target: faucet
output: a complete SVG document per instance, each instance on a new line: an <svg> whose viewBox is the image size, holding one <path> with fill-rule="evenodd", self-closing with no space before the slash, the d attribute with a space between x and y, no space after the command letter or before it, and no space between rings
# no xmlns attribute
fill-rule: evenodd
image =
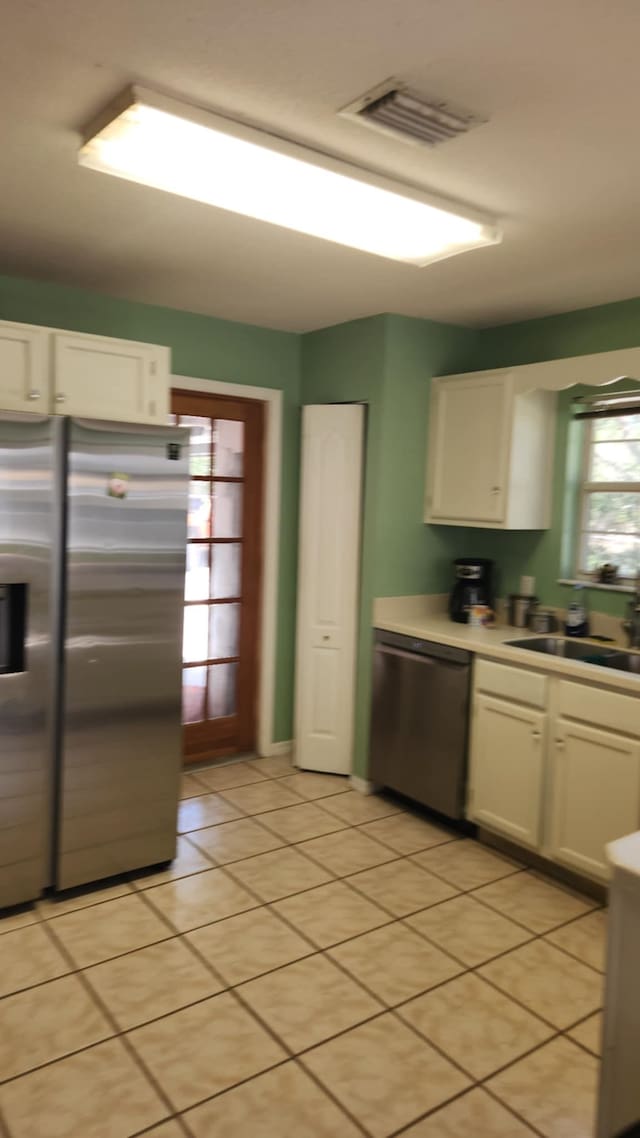
<svg viewBox="0 0 640 1138"><path fill-rule="evenodd" d="M635 592L627 607L628 617L622 622L622 626L627 635L629 648L640 648L640 575L637 576Z"/></svg>

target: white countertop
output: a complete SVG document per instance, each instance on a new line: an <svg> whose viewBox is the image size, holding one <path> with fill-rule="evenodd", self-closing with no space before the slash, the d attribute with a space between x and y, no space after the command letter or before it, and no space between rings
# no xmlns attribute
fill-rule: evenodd
<svg viewBox="0 0 640 1138"><path fill-rule="evenodd" d="M451 621L446 612L429 612L428 598L399 597L395 598L381 598L375 602L373 623L376 628L463 649L481 656L548 673L558 673L574 679L631 693L640 697L640 674L630 674L597 665L512 647L505 642L516 639L533 638L540 635L499 623L489 628L475 628ZM594 649L615 647L625 649L621 644L604 644L594 640ZM439 598L432 598L435 604L439 604Z"/></svg>
<svg viewBox="0 0 640 1138"><path fill-rule="evenodd" d="M611 842L606 847L607 857L611 865L616 869L621 870L634 877L640 878L640 832L636 832Z"/></svg>

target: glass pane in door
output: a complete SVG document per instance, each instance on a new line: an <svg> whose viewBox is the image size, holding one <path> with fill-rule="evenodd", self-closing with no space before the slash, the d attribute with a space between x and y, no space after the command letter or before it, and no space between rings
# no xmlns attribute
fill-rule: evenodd
<svg viewBox="0 0 640 1138"><path fill-rule="evenodd" d="M208 659L208 621L209 607L205 605L190 605L185 608L183 631L183 661L187 663L204 661Z"/></svg>
<svg viewBox="0 0 640 1138"><path fill-rule="evenodd" d="M186 558L185 601L203 601L208 599L210 590L209 569L210 546L206 544L188 544Z"/></svg>
<svg viewBox="0 0 640 1138"><path fill-rule="evenodd" d="M242 477L244 462L243 456L244 444L244 423L236 420L227 420L217 419L214 424L213 441L213 474L219 477Z"/></svg>
<svg viewBox="0 0 640 1138"><path fill-rule="evenodd" d="M190 472L192 476L208 476L211 472L212 436L212 421L207 418L191 416L181 416L179 426L191 428L190 439Z"/></svg>
<svg viewBox="0 0 640 1138"><path fill-rule="evenodd" d="M233 482L213 482L212 505L213 520L212 529L212 535L217 538L239 538L242 534L242 497L243 489L242 484Z"/></svg>
<svg viewBox="0 0 640 1138"><path fill-rule="evenodd" d="M210 594L212 599L239 597L241 592L241 554L242 546L238 543L225 543L212 546L212 558L210 588Z"/></svg>
<svg viewBox="0 0 640 1138"><path fill-rule="evenodd" d="M200 722L205 719L205 699L207 676L207 667L184 668L183 677L183 722L186 724Z"/></svg>
<svg viewBox="0 0 640 1138"><path fill-rule="evenodd" d="M223 603L211 607L210 612L209 639L209 649L208 658L213 659L222 659L237 656L238 648L240 617L240 604L227 604Z"/></svg>
<svg viewBox="0 0 640 1138"><path fill-rule="evenodd" d="M208 539L211 535L211 487L209 481L191 481L189 490L188 521L187 537L191 539Z"/></svg>
<svg viewBox="0 0 640 1138"><path fill-rule="evenodd" d="M236 687L237 663L226 663L210 666L208 670L208 691L207 716L212 719L232 715L236 710Z"/></svg>

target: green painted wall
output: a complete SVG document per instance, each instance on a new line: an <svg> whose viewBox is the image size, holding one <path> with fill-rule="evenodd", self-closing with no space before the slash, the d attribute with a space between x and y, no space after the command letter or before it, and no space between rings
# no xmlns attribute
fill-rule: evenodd
<svg viewBox="0 0 640 1138"><path fill-rule="evenodd" d="M461 555L490 556L490 539L484 531L459 527L424 526L424 496L431 376L473 369L478 333L470 329L394 315L385 318L385 345L382 411L382 437L379 503L380 524L378 558L376 569L376 596L406 595L448 591L451 581L451 561Z"/></svg>
<svg viewBox="0 0 640 1138"><path fill-rule="evenodd" d="M473 370L522 364L612 350L640 345L640 297L626 301L485 330L479 333L475 349ZM571 425L570 400L583 389L573 388L559 394L554 466L553 516L549 531L512 533L494 531L490 556L494 556L500 568L500 591L504 594L518 589L519 575L524 572L536 576L538 594L545 603L565 607L569 599L570 587L557 585L557 577L568 575L570 568L562 548L566 543L566 526L571 520L570 503L567 499L567 471L571 472L571 462L567 462ZM627 599L623 595L591 589L588 600L592 609L622 617Z"/></svg>
<svg viewBox="0 0 640 1138"><path fill-rule="evenodd" d="M543 318L483 329L479 334L475 365L477 369L507 366L518 363L528 363L637 346L640 344L640 297Z"/></svg>
<svg viewBox="0 0 640 1138"><path fill-rule="evenodd" d="M356 705L355 771L366 776L371 682L371 608L374 597L449 591L452 559L463 554L494 557L498 568L498 589L502 594L517 590L521 573L535 574L539 594L547 604L567 605L568 588L557 585L557 578L568 571L563 561L567 512L567 469L571 399L578 389L560 393L555 451L553 521L546 532L511 532L424 525L422 518L430 384L431 376L608 350L640 343L640 304L639 300L546 319L479 331L394 315L373 317L304 335L302 352L302 402L361 401L368 403L368 430L362 558L362 583ZM615 594L593 591L590 604L598 610L622 615L625 599Z"/></svg>
<svg viewBox="0 0 640 1138"><path fill-rule="evenodd" d="M371 680L371 624L373 599L377 596L421 593L446 589L450 578L450 561L463 549L478 548L476 532L425 527L422 519L430 375L470 368L477 333L447 325L396 316L377 316L306 334L302 344L303 403L352 401L365 402L368 408L362 546L360 621L358 646L354 767L357 774L366 775L368 750Z"/></svg>
<svg viewBox="0 0 640 1138"><path fill-rule="evenodd" d="M382 511L379 505L381 491L382 405L385 347L385 317L375 317L333 327L304 335L302 352L303 402L307 404L337 402L364 402L367 406L366 447L361 556L361 588L357 662L354 762L355 772L365 776L367 768L371 679L371 618L373 599L377 594L377 566L380 553L380 535Z"/></svg>
<svg viewBox="0 0 640 1138"><path fill-rule="evenodd" d="M640 344L640 299L480 331L394 315L375 316L300 336L110 297L75 288L0 276L0 318L170 345L174 373L282 389L284 404L277 664L274 738L291 738L294 665L300 403L363 400L368 406L356 731L356 772L366 774L370 688L370 614L374 596L447 591L451 578L451 561L461 553L493 557L501 568L500 591L515 591L522 571L536 575L540 595L547 603L566 604L567 591L556 584L562 557L570 393L560 393L555 459L553 525L545 533L516 533L424 525L422 520L430 377L633 346ZM614 594L592 593L592 607L621 614L625 600Z"/></svg>
<svg viewBox="0 0 640 1138"><path fill-rule="evenodd" d="M274 739L291 739L294 661L295 591L296 587L300 377L301 337L177 310L132 302L70 287L0 276L0 318L167 345L171 348L173 373L283 390L283 455L280 538L280 569L278 607L276 692L274 714Z"/></svg>

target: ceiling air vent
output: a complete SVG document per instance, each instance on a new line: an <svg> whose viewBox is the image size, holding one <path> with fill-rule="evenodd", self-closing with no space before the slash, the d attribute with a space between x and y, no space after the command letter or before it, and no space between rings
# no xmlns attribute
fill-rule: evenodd
<svg viewBox="0 0 640 1138"><path fill-rule="evenodd" d="M350 118L374 129L419 145L433 146L455 138L488 120L484 117L455 106L446 101L417 92L395 80L389 79L339 111L340 115Z"/></svg>

